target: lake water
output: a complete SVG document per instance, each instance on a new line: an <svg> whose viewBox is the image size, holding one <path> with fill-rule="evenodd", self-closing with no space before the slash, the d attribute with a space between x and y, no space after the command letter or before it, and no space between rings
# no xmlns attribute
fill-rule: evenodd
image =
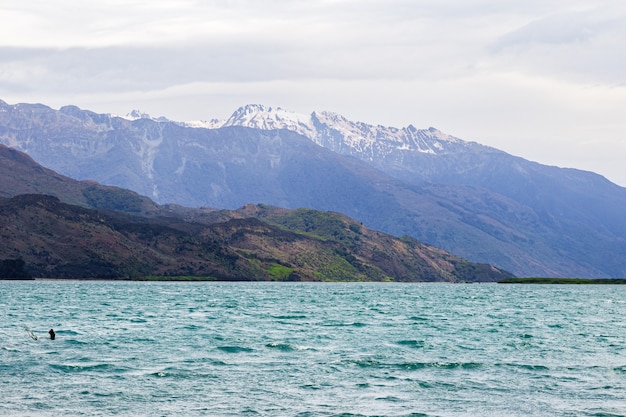
<svg viewBox="0 0 626 417"><path fill-rule="evenodd" d="M626 286L578 286L401 284L165 283L52 281L0 282L0 416L502 416L626 416ZM49 340L48 329L56 330L56 340Z"/></svg>

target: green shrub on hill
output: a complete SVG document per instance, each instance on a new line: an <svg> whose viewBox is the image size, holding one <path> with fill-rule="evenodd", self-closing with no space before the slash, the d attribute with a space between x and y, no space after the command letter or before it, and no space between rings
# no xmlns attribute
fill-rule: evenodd
<svg viewBox="0 0 626 417"><path fill-rule="evenodd" d="M139 195L124 189L112 187L93 186L85 189L83 193L89 205L94 208L119 211L131 213L141 213L144 199Z"/></svg>

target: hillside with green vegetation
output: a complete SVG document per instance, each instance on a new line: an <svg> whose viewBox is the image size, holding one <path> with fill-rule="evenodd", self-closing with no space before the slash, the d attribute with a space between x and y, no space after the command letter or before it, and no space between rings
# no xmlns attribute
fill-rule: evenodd
<svg viewBox="0 0 626 417"><path fill-rule="evenodd" d="M312 210L291 210L261 205L247 205L238 210L193 209L174 205L159 205L140 195L117 187L106 187L94 182L76 181L41 167L23 153L0 145L0 234L0 278L24 278L28 277L125 279L319 281L436 281L453 282L496 281L513 275L489 265L475 264L409 238L399 238L371 230L342 214Z"/></svg>
<svg viewBox="0 0 626 417"><path fill-rule="evenodd" d="M395 238L387 234L366 228L363 224L339 213L302 209L290 211L259 205L261 206L247 206L242 209L248 216L255 212L260 218L299 233L313 234L326 239L340 241L350 252L350 256L360 259L366 259L383 269L393 271L396 276L409 277L417 271L423 276L429 276L433 280L440 275L448 275L451 281L460 282L491 281L495 268L489 265L473 263L442 250L422 243L410 237Z"/></svg>
<svg viewBox="0 0 626 417"><path fill-rule="evenodd" d="M28 273L35 277L129 279L174 279L243 280L304 281L495 281L511 275L488 265L476 265L410 239L399 239L367 229L357 223L337 214L303 210L291 212L270 222L255 217L235 218L209 224L185 221L176 217L159 217L147 218L119 212L89 209L63 203L56 197L41 195L22 195L9 199L0 199L0 260L22 260ZM309 223L308 230L300 230L302 222Z"/></svg>

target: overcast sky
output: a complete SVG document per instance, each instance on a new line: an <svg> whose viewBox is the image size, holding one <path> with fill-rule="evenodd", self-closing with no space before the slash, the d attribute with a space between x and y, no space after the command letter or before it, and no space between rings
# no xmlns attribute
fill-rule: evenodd
<svg viewBox="0 0 626 417"><path fill-rule="evenodd" d="M102 113L126 114L135 107L152 115L178 120L204 120L227 117L239 106L250 103L272 105L307 114L315 110L331 110L357 121L400 127L412 124L421 129L433 126L462 139L475 141L542 163L594 171L626 187L626 2L622 0L213 0L201 1L169 0L52 0L0 0L0 98L11 104L39 102L56 108L69 104Z"/></svg>

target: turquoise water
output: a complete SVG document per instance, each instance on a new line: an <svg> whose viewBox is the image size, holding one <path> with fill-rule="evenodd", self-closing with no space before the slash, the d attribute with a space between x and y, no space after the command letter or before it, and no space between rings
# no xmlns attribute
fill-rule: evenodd
<svg viewBox="0 0 626 417"><path fill-rule="evenodd" d="M18 282L0 281L0 416L336 416L626 416L626 286L536 286L514 285L197 283L159 283L52 281ZM56 330L56 340L49 340L47 330Z"/></svg>

